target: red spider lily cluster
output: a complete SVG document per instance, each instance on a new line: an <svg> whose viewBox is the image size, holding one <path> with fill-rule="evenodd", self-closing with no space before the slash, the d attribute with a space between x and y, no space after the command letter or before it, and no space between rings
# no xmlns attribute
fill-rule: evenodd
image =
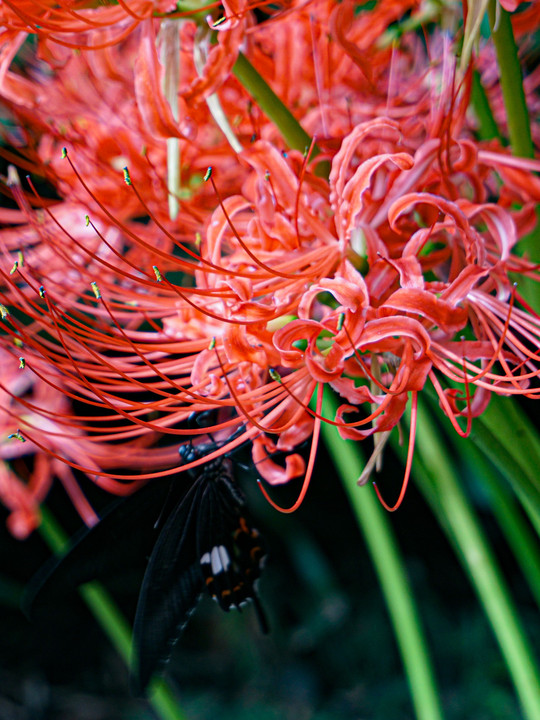
<svg viewBox="0 0 540 720"><path fill-rule="evenodd" d="M483 413L492 394L538 397L540 319L523 298L516 280L538 280L537 266L512 252L519 239L534 229L540 193L540 161L515 158L496 141L478 142L474 116L468 111L473 67L460 75L448 36L433 30L427 41L421 29L435 11L419 2L382 0L367 10L350 1L292 2L271 11L240 0L214 7L184 8L178 3L142 1L95 7L89 2L53 3L1 2L0 87L4 135L14 150L0 150L10 167L2 191L16 202L1 212L2 356L0 391L3 395L0 496L11 512L11 531L22 537L38 523L38 506L55 475L63 482L86 523L96 519L75 482L81 472L109 491L122 495L153 478L179 472L250 441L257 470L267 483L278 484L305 475L300 504L313 468L321 421L336 424L345 439L375 438L375 458L410 403L412 412L407 478L413 456L417 392L429 389L459 434L468 434L473 417ZM251 64L314 140L305 152L287 147L279 131L232 73L239 56ZM206 457L181 467L178 448L192 437L210 434L217 441ZM475 61L497 99L490 47L484 47ZM327 384L343 401L335 417L321 415L323 391ZM311 439L308 468L296 448ZM187 420L195 413L211 419L197 426ZM450 8L445 22L458 22L457 8ZM537 87L535 79L527 84L533 104ZM530 31L517 14L516 32Z"/></svg>

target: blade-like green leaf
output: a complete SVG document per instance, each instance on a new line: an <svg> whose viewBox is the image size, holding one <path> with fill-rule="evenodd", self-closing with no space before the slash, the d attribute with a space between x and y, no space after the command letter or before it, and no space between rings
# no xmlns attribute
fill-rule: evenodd
<svg viewBox="0 0 540 720"><path fill-rule="evenodd" d="M538 720L540 704L540 676L533 653L522 627L510 595L496 561L469 500L462 489L455 461L455 455L451 455L436 427L433 416L423 403L419 403L419 416L417 439L417 453L413 467L414 475L458 553L489 619L523 708L525 717L529 720Z"/></svg>

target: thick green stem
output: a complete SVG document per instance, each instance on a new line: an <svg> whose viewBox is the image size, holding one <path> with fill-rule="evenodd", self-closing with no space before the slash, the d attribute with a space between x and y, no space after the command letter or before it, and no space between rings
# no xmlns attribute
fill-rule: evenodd
<svg viewBox="0 0 540 720"><path fill-rule="evenodd" d="M99 624L115 648L129 667L131 659L131 630L127 622L106 590L98 582L92 582L81 586L80 593L85 602ZM178 705L170 688L164 680L156 680L151 683L150 688L149 700L159 717L165 720L185 720L186 716ZM64 549L68 541L67 537L47 508L41 506L42 520L40 527L40 532L52 552L59 553Z"/></svg>
<svg viewBox="0 0 540 720"><path fill-rule="evenodd" d="M233 68L233 73L241 84L252 97L259 107L276 126L281 133L285 141L290 148L304 152L311 146L312 138L307 134L293 115L243 54L239 53L238 58ZM322 160L316 165L315 172L319 177L328 178L330 171L330 161ZM321 151L317 145L313 144L311 151L311 158L317 157Z"/></svg>
<svg viewBox="0 0 540 720"><path fill-rule="evenodd" d="M342 439L334 426L323 423L322 432L327 447L339 474L364 537L377 573L393 625L409 683L417 718L421 720L438 720L443 717L433 673L414 600L387 516L380 505L371 487L358 487L356 482L364 467L359 444ZM335 397L326 392L323 407L323 415L334 418L337 407Z"/></svg>
<svg viewBox="0 0 540 720"><path fill-rule="evenodd" d="M529 720L540 720L540 677L533 654L522 628L505 583L473 510L460 485L455 467L455 457L451 457L435 427L432 415L420 403L419 408L417 442L417 454L413 468L414 473L444 528L457 550L490 621L523 708L525 717Z"/></svg>
<svg viewBox="0 0 540 720"><path fill-rule="evenodd" d="M515 155L534 158L534 147L531 134L530 120L523 85L523 78L513 31L510 14L495 0L490 1L488 12L493 41L496 51L502 92L507 119L510 144ZM530 257L533 261L537 261L540 255L540 210L537 210L537 223L535 229L528 235L521 239L517 247L519 252ZM520 291L530 303L538 305L540 294L538 284L523 277L520 281Z"/></svg>
<svg viewBox="0 0 540 720"><path fill-rule="evenodd" d="M475 70L472 77L472 92L471 97L472 105L478 121L478 137L482 140L489 140L495 138L502 139L501 134L494 117L490 106L489 101L481 81L479 73Z"/></svg>
<svg viewBox="0 0 540 720"><path fill-rule="evenodd" d="M233 68L233 73L242 85L253 98L257 105L278 128L289 147L303 152L310 147L312 139L303 129L296 119L243 54L239 53L238 58ZM312 157L318 155L320 151L315 145L312 152Z"/></svg>
<svg viewBox="0 0 540 720"><path fill-rule="evenodd" d="M530 123L523 87L523 79L509 13L495 0L491 0L488 8L488 12L492 36L497 55L501 86L507 118L510 143L515 154L524 157L534 157L534 147L532 141Z"/></svg>

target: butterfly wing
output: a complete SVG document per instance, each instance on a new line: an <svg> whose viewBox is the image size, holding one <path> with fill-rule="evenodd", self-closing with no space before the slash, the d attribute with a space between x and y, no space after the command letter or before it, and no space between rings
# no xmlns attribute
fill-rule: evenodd
<svg viewBox="0 0 540 720"><path fill-rule="evenodd" d="M195 606L204 586L196 544L196 530L200 508L204 503L208 487L203 474L172 512L160 533L149 560L139 596L134 626L134 652L132 676L132 690L138 695L143 693L153 674L161 669L169 659L174 645L181 634Z"/></svg>
<svg viewBox="0 0 540 720"><path fill-rule="evenodd" d="M204 468L186 494L180 483L157 483L147 486L129 498L114 503L105 513L99 524L78 534L63 557L44 566L31 581L26 592L25 605L27 611L58 597L87 581L117 574L126 569L126 555L132 559L149 557L139 596L134 626L134 658L132 674L132 689L137 694L143 693L153 674L167 662L175 643L181 634L205 586L224 611L239 606L249 599L254 600L262 628L266 631L266 623L253 586L254 580L259 576L263 551L258 532L250 527L245 517L243 496L234 481L232 462L221 459Z"/></svg>
<svg viewBox="0 0 540 720"><path fill-rule="evenodd" d="M254 589L254 581L260 575L261 560L264 554L259 533L250 527L245 517L244 499L232 476L232 464L227 460L221 460L204 468L190 491L171 514L160 534L150 558L139 598L134 628L134 669L132 681L133 691L139 694L144 691L154 672L159 671L169 659L174 645L181 634L204 588L226 612L232 607L239 607L249 599L253 599L264 631L267 626Z"/></svg>
<svg viewBox="0 0 540 720"><path fill-rule="evenodd" d="M143 558L148 556L156 535L154 525L164 507L169 491L169 483L157 482L146 486L131 496L112 503L105 511L99 523L91 528L84 528L74 535L63 555L53 557L39 569L27 585L23 599L23 610L29 616L76 589L80 585L95 579L107 579L138 568Z"/></svg>

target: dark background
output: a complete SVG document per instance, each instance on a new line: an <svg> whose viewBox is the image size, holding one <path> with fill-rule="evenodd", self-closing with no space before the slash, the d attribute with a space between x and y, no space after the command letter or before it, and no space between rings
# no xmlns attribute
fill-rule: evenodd
<svg viewBox="0 0 540 720"><path fill-rule="evenodd" d="M319 720L403 720L414 717L408 688L381 592L365 546L338 478L321 446L315 475L305 502L297 514L285 516L274 511L261 496L252 473L235 460L237 474L246 493L253 521L266 539L268 557L258 589L272 629L268 636L262 635L252 606L225 614L208 598L203 598L176 647L167 672L186 717L192 720L220 719ZM155 717L147 701L129 696L128 670L76 593L57 600L35 622L29 622L17 606L23 586L50 554L38 533L25 542L14 541L5 530L5 513L2 509L0 536L0 720L141 720ZM521 716L507 672L486 619L468 581L430 511L413 484L400 511L390 516L412 585L432 654L447 720L515 720ZM511 588L532 642L540 643L540 624L532 599L502 537L478 496L476 505ZM127 617L133 619L140 578L136 573L106 584ZM59 484L50 493L48 505L63 527L72 534L80 523ZM385 458L385 482L391 483L402 477L403 467L388 453ZM111 501L86 483L84 487L98 508ZM298 490L298 485L272 495L285 505Z"/></svg>

